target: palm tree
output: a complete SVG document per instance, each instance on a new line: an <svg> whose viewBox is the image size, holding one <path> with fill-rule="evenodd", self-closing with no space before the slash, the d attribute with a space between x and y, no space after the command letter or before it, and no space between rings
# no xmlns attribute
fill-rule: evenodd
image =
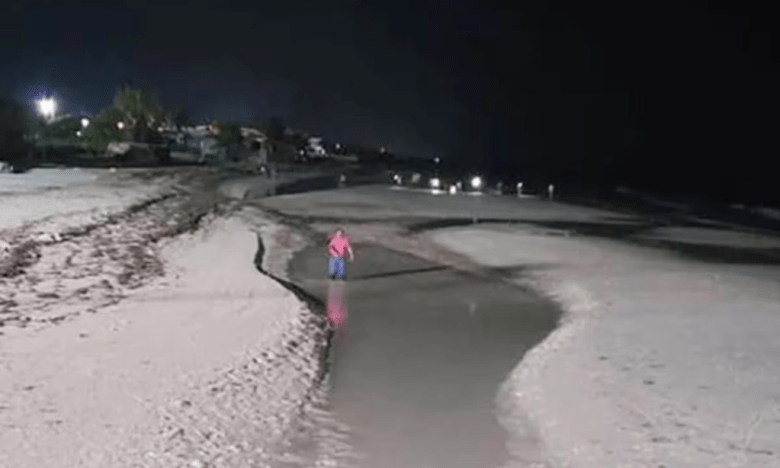
<svg viewBox="0 0 780 468"><path fill-rule="evenodd" d="M192 126L194 123L192 119L187 111L186 107L180 106L171 116L171 120L178 130L180 130L185 127Z"/></svg>
<svg viewBox="0 0 780 468"><path fill-rule="evenodd" d="M138 89L126 87L118 92L114 99L114 107L120 111L124 123L127 128L132 131L134 141L149 142L156 136L158 128L165 122L165 114L162 108L149 91L144 89Z"/></svg>

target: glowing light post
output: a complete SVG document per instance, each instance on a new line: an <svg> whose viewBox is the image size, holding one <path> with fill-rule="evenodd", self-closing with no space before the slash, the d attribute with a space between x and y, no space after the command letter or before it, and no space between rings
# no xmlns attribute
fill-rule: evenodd
<svg viewBox="0 0 780 468"><path fill-rule="evenodd" d="M47 124L52 122L56 114L57 106L57 102L51 97L39 99L36 103L39 112L43 117L46 121ZM45 141L42 150L42 159L44 163L47 158L47 147Z"/></svg>
<svg viewBox="0 0 780 468"><path fill-rule="evenodd" d="M473 176L470 182L473 189L480 190L482 186L482 178L478 176ZM473 224L478 224L478 213L481 203L481 197L478 196L475 208L473 215Z"/></svg>
<svg viewBox="0 0 780 468"><path fill-rule="evenodd" d="M57 104L53 97L39 99L36 103L38 110L43 117L49 122L53 120L56 114Z"/></svg>

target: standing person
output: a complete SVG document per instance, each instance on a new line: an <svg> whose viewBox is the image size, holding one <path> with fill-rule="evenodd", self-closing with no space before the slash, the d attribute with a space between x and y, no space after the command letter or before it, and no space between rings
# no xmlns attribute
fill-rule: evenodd
<svg viewBox="0 0 780 468"><path fill-rule="evenodd" d="M349 261L354 261L354 255L350 240L343 229L340 227L335 230L334 234L330 237L328 245L328 253L330 258L329 265L329 274L332 279L340 278L343 279L346 275L346 257L349 256Z"/></svg>

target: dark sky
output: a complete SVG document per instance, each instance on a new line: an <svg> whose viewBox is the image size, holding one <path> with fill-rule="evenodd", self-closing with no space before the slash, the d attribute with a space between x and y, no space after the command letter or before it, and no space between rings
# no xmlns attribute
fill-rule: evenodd
<svg viewBox="0 0 780 468"><path fill-rule="evenodd" d="M780 75L775 13L769 4L759 7L757 2L717 2L693 1L625 2L612 0L591 4L572 2L569 10L572 21L579 24L604 55L608 89L621 89L637 97L642 112L634 119L646 134L644 147L624 153L625 162L634 173L655 179L655 185L688 185L714 193L745 192L758 189L776 203L780 200L780 187L775 180L779 166L776 156L780 151L777 137Z"/></svg>
<svg viewBox="0 0 780 468"><path fill-rule="evenodd" d="M251 120L280 115L291 125L339 139L375 144L424 155L444 155L455 146L450 135L468 115L478 90L468 77L476 72L458 51L459 36L495 35L499 15L487 14L473 22L466 6L443 11L439 2L410 2L405 8L395 1L390 9L379 5L364 7L362 2L315 2L287 1L239 3L194 1L169 6L163 1L152 7L39 8L32 2L22 2L14 14L4 15L2 62L14 65L3 70L1 86L18 99L28 100L41 89L51 89L59 95L68 111L94 111L108 104L118 85L130 80L135 84L151 85L167 105L185 103L195 118Z"/></svg>
<svg viewBox="0 0 780 468"><path fill-rule="evenodd" d="M753 172L764 154L776 153L777 52L768 11L726 8L720 3L697 1L537 1L512 2L462 1L370 2L366 1L182 2L159 1L148 7L132 2L120 6L41 8L34 2L11 2L1 17L0 89L27 102L41 88L56 91L68 111L93 111L108 104L118 85L128 82L153 86L167 106L185 103L195 118L251 120L281 115L288 124L334 139L385 146L399 153L460 158L500 169L511 166L562 167L578 172L584 164L595 167L617 158L629 166L655 161L685 161L686 171L714 166L724 168L725 154L749 159ZM625 116L644 138L644 144L618 150L603 142L624 139ZM641 110L624 113L627 99ZM616 150L620 156L600 156Z"/></svg>

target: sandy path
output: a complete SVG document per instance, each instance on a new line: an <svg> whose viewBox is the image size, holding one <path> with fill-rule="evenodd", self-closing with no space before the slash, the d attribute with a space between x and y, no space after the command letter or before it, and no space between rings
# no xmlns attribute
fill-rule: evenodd
<svg viewBox="0 0 780 468"><path fill-rule="evenodd" d="M558 466L570 468L623 467L780 467L780 418L777 389L780 384L780 345L776 331L780 325L780 299L776 266L695 263L660 250L642 248L594 238L550 236L529 227L485 226L444 230L431 235L437 242L486 266L517 271L514 280L534 286L561 303L568 313L561 327L521 362L508 385L514 396L540 430L548 452ZM713 241L694 229L678 237L689 243L697 236L704 245ZM722 231L717 239L732 235L734 245L744 237L742 233ZM664 229L666 236L679 233Z"/></svg>
<svg viewBox="0 0 780 468"><path fill-rule="evenodd" d="M147 235L168 227L154 216L166 218L167 208L157 214L140 212L88 230L77 236L38 242L31 264L4 281L3 297L15 288L14 280L37 288L43 282L30 279L50 276L49 285L59 287L54 297L37 290L5 300L5 315L26 316L32 319L7 321L0 331L0 468L90 467L267 466L279 452L275 449L318 376L320 325L291 293L256 269L254 263L260 235L268 253L265 268L280 268L290 241L282 227L263 220L257 213L225 218L211 214L198 221L202 229L192 232L175 228L161 236ZM76 285L61 282L68 272L80 271L86 283L117 282L122 268L112 268L141 257L157 266L149 273L142 262L131 267L140 281L126 284L117 300L105 303L71 295ZM81 261L64 253L72 251L91 252L108 249L128 254L94 259L88 254ZM73 312L59 320L34 320L39 316L57 315L59 300L69 304ZM197 212L205 206L188 199L175 208Z"/></svg>
<svg viewBox="0 0 780 468"><path fill-rule="evenodd" d="M287 405L293 406L305 391L307 374L312 377L317 363L307 361L307 352L299 352L300 372L275 371L262 363L252 372L230 379L230 370L259 358L264 351L278 349L283 353L285 340L304 328L305 309L289 292L257 272L252 262L257 240L245 224L235 220L218 221L204 234L195 235L166 248L165 256L174 275L169 284L159 283L133 293L118 305L36 332L17 328L0 340L0 383L1 419L0 446L16 449L0 451L0 467L86 467L131 466L140 460L151 467L156 452L164 466L172 466L172 455L201 459L226 457L215 447L202 446L195 448L188 445L208 430L234 445L247 441L204 413L214 412L224 418L251 416L244 412L255 407L253 433L266 431L267 440L283 428L283 422L270 419L262 425L257 412L276 415ZM209 387L224 392L225 378L238 383L237 395L247 390L246 386L263 387L251 390L259 399L251 404L236 398L227 405L216 404L217 398L203 398L199 389ZM177 415L177 401L200 401L196 411L184 410ZM171 417L168 428L161 426L161 415ZM161 430L166 437L182 439L161 444ZM303 340L301 348L312 350Z"/></svg>

